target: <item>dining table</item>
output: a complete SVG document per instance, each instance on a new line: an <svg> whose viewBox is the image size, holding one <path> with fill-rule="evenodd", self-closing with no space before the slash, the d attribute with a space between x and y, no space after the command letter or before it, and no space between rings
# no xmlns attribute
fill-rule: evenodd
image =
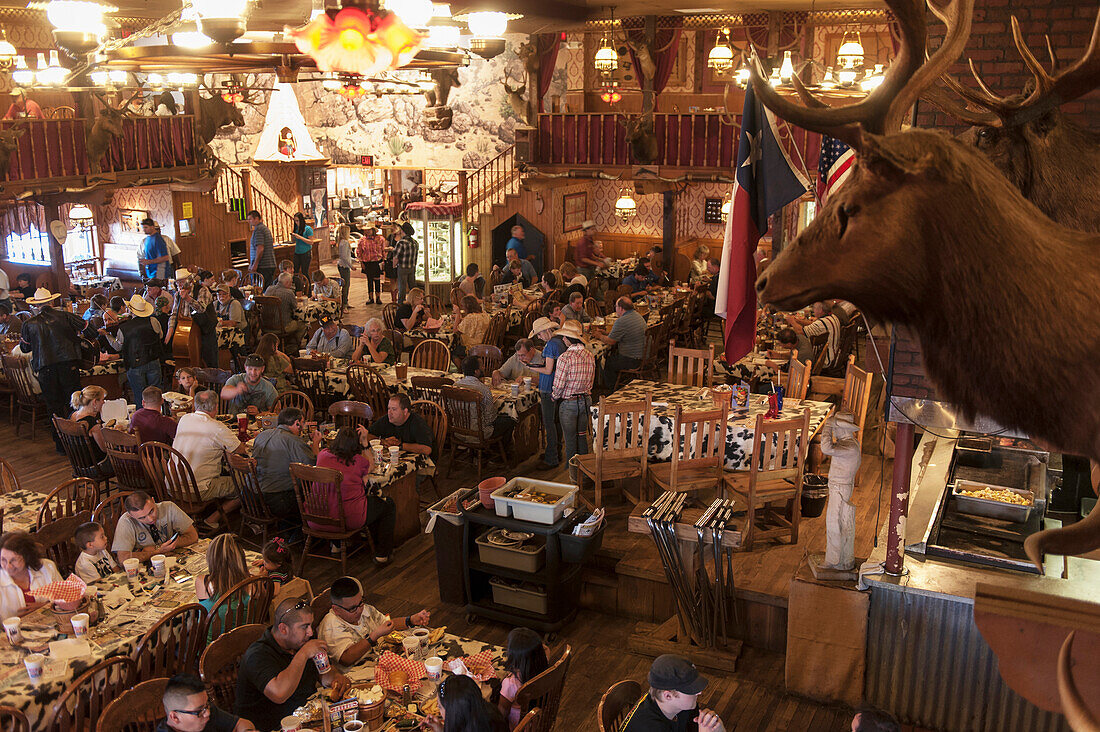
<svg viewBox="0 0 1100 732"><path fill-rule="evenodd" d="M47 494L27 489L20 489L11 492L0 494L0 511L2 511L2 524L4 532L15 531L31 532L36 530L38 516Z"/></svg>
<svg viewBox="0 0 1100 732"><path fill-rule="evenodd" d="M76 639L64 633L49 604L27 613L22 619L23 644L12 646L5 638L0 640L0 697L5 705L17 708L27 716L32 729L43 729L53 703L74 680L90 667L106 658L131 654L145 633L168 612L182 605L197 602L195 575L208 572L205 554L211 540L203 538L194 544L177 550L170 555L173 565L163 578L154 577L148 562L143 562L137 578L128 578L125 572L114 573L88 586L97 588L106 616L90 629L85 639ZM22 659L31 652L45 653L46 659L43 674L37 681L29 678ZM259 554L245 550L248 564L260 558Z"/></svg>

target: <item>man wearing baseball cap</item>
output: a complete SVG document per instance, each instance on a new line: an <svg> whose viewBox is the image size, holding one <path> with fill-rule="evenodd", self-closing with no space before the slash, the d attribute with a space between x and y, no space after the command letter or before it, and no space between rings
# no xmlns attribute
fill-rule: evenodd
<svg viewBox="0 0 1100 732"><path fill-rule="evenodd" d="M708 686L708 681L699 674L694 664L684 657L667 653L655 659L648 674L649 690L635 705L620 728L624 732L725 732L725 728L717 713L711 710L697 708L698 696Z"/></svg>
<svg viewBox="0 0 1100 732"><path fill-rule="evenodd" d="M319 327L307 344L308 349L312 355L327 354L334 358L349 359L356 343L346 330L342 328L332 316L326 315L319 320Z"/></svg>

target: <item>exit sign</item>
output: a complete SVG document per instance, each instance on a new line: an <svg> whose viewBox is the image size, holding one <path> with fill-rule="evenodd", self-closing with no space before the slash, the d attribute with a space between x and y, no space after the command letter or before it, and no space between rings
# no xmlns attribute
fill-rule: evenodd
<svg viewBox="0 0 1100 732"><path fill-rule="evenodd" d="M361 155L361 165L366 166L374 166L374 159L373 155Z"/></svg>

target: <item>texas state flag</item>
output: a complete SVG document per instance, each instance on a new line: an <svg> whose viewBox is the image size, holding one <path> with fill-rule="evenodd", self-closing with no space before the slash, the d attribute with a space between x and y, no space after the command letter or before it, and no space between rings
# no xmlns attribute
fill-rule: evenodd
<svg viewBox="0 0 1100 732"><path fill-rule="evenodd" d="M715 309L717 315L725 319L724 349L727 363L735 363L753 348L756 330L756 299L754 285L756 274L754 254L760 236L767 231L768 218L788 203L801 197L809 188L809 180L794 167L786 151L780 143L776 117L757 102L751 85L746 91L737 156L737 172L730 213L727 219Z"/></svg>

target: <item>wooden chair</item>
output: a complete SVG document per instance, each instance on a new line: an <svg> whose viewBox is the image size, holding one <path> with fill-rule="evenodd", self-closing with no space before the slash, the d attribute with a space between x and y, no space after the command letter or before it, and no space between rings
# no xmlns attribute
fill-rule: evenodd
<svg viewBox="0 0 1100 732"><path fill-rule="evenodd" d="M788 367L787 382L784 391L784 400L805 400L809 386L812 365L811 361L800 362L795 358L791 358Z"/></svg>
<svg viewBox="0 0 1100 732"><path fill-rule="evenodd" d="M170 678L164 677L156 677L139 683L108 703L96 725L95 732L154 732L158 724L167 719L167 713L164 708L162 700Z"/></svg>
<svg viewBox="0 0 1100 732"><path fill-rule="evenodd" d="M387 329L393 330L397 330L397 312L400 306L396 303L389 303L383 306L382 315L384 324Z"/></svg>
<svg viewBox="0 0 1100 732"><path fill-rule="evenodd" d="M300 273L296 273L292 276L293 288L296 293L303 294L308 296L311 291L311 279L304 274Z"/></svg>
<svg viewBox="0 0 1100 732"><path fill-rule="evenodd" d="M72 540L76 530L80 525L91 520L91 511L85 511L74 515L62 518L39 526L34 536L36 540L45 550L45 555L56 564L62 577L67 577L74 567L81 550L75 544Z"/></svg>
<svg viewBox="0 0 1100 732"><path fill-rule="evenodd" d="M504 450L504 439L500 437L486 437L482 431L483 413L482 394L472 389L446 385L442 390L443 403L446 413L450 438L450 462L447 473L448 478L454 463L455 449L466 449L477 454L477 482L481 481L483 454L487 451L498 448L501 459L507 464L508 460Z"/></svg>
<svg viewBox="0 0 1100 732"><path fill-rule="evenodd" d="M744 500L747 510L742 539L743 551L751 551L754 541L761 539L788 536L792 544L797 544L800 515L800 500L809 439L809 409L805 409L802 417L788 420L765 420L762 414L757 414L752 455L748 471L727 474L725 481L730 490ZM777 511L771 504L783 503L783 509ZM757 527L757 519L762 520L762 526Z"/></svg>
<svg viewBox="0 0 1100 732"><path fill-rule="evenodd" d="M411 384L410 397L415 400L419 400L432 401L438 404L442 404L442 388L445 386L453 386L453 380L445 377L421 376L411 376L410 379Z"/></svg>
<svg viewBox="0 0 1100 732"><path fill-rule="evenodd" d="M169 445L155 441L142 444L139 450L142 463L153 484L164 498L171 501L187 514L193 516L204 516L212 509L216 509L225 526L229 525L228 518L222 508L220 499L205 500L200 495L192 468L184 456Z"/></svg>
<svg viewBox="0 0 1100 732"><path fill-rule="evenodd" d="M109 491L110 479L102 477L98 466L97 451L98 447L93 445L93 440L87 423L63 418L54 415L52 419L56 432L70 465L73 478L87 478L98 484L103 484L105 494Z"/></svg>
<svg viewBox="0 0 1100 732"><path fill-rule="evenodd" d="M437 319L441 318L443 313L443 301L439 296L431 294L425 294L424 306L429 310L432 318Z"/></svg>
<svg viewBox="0 0 1100 732"><path fill-rule="evenodd" d="M325 371L325 367L322 361L308 358L293 357L291 360L293 368L291 380L299 391L308 396L315 410L325 410L332 399L332 392Z"/></svg>
<svg viewBox="0 0 1100 732"><path fill-rule="evenodd" d="M17 475L11 465L2 458L0 458L0 495L10 493L21 489Z"/></svg>
<svg viewBox="0 0 1100 732"><path fill-rule="evenodd" d="M418 399L412 402L411 408L425 420L432 432L434 449L433 453L437 456L442 454L448 428L447 414L441 404L442 398L438 401ZM436 481L434 473L426 478L431 484L437 497L442 499L442 493Z"/></svg>
<svg viewBox="0 0 1100 732"><path fill-rule="evenodd" d="M398 362L402 360L401 356L404 351L404 339L401 331L394 329L386 329L382 331L383 337L389 339L394 348L395 357Z"/></svg>
<svg viewBox="0 0 1100 732"><path fill-rule="evenodd" d="M449 294L449 300L453 308L454 307L460 307L465 294L462 290L458 289L457 286L453 286ZM459 282L456 279L455 283Z"/></svg>
<svg viewBox="0 0 1100 732"><path fill-rule="evenodd" d="M511 732L532 732L538 726L541 715L541 709L535 708L526 714Z"/></svg>
<svg viewBox="0 0 1100 732"><path fill-rule="evenodd" d="M136 675L136 668L132 658L115 656L95 664L71 683L52 705L45 723L41 728L45 732L86 732L94 727L108 703L133 686Z"/></svg>
<svg viewBox="0 0 1100 732"><path fill-rule="evenodd" d="M656 374L658 365L664 330L661 323L647 325L645 332L645 349L642 361L638 367L631 369L625 369L619 372L616 379L615 389L635 378L644 378Z"/></svg>
<svg viewBox="0 0 1100 732"><path fill-rule="evenodd" d="M385 414L391 393L385 381L375 368L362 364L350 364L347 371L347 379L349 388L348 397L353 400L365 403L370 405L373 413L377 415Z"/></svg>
<svg viewBox="0 0 1100 732"><path fill-rule="evenodd" d="M608 401L606 397L601 397L598 405L597 430L594 441L594 452L586 455L576 455L573 459L578 470L595 483L595 507L602 507L602 487L604 481L637 479L639 486L645 484L648 468L649 425L652 412L652 396L648 393L644 400L630 402ZM629 494L624 485L623 494L635 504L639 502L641 493L636 497Z"/></svg>
<svg viewBox="0 0 1100 732"><path fill-rule="evenodd" d="M48 494L40 507L37 519L37 528L41 528L44 524L85 512L92 513L99 502L99 492L95 483L86 478L74 478L63 483Z"/></svg>
<svg viewBox="0 0 1100 732"><path fill-rule="evenodd" d="M156 488L150 480L142 464L138 453L141 442L140 436L112 428L104 428L101 433L105 449L115 474L114 479L120 489L127 492L142 491L157 495Z"/></svg>
<svg viewBox="0 0 1100 732"><path fill-rule="evenodd" d="M226 632L241 626L251 624L267 624L270 619L270 611L271 599L274 593L274 584L268 576L246 578L235 585L217 600L206 619L206 626L202 635L203 639L216 639Z"/></svg>
<svg viewBox="0 0 1100 732"><path fill-rule="evenodd" d="M601 316L600 307L598 302L595 297L589 297L584 300L584 307L586 314L592 318L596 318Z"/></svg>
<svg viewBox="0 0 1100 732"><path fill-rule="evenodd" d="M714 345L702 350L676 347L675 340L669 340L667 383L674 384L710 388L713 384L714 358Z"/></svg>
<svg viewBox="0 0 1100 732"><path fill-rule="evenodd" d="M329 408L328 413L338 429L344 427L350 427L354 429L361 425L368 428L374 417L374 413L370 405L363 402L348 400L334 402Z"/></svg>
<svg viewBox="0 0 1100 732"><path fill-rule="evenodd" d="M285 322L281 299L273 296L256 295L254 299L257 309L259 330L262 334L273 333L278 337L282 348L286 349L288 340L293 333L288 328L289 324Z"/></svg>
<svg viewBox="0 0 1100 732"><path fill-rule="evenodd" d="M0 705L0 732L31 732L30 724L24 713L14 707L4 705Z"/></svg>
<svg viewBox="0 0 1100 732"><path fill-rule="evenodd" d="M239 454L226 451L225 455L233 482L241 503L240 512L241 516L240 535L246 525L255 534L261 537L259 544L261 548L267 544L269 534L279 522L279 518L272 514L263 497L256 468L256 459Z"/></svg>
<svg viewBox="0 0 1100 732"><path fill-rule="evenodd" d="M450 353L447 347L442 341L435 339L426 339L415 347L410 358L410 366L425 369L446 372L450 365Z"/></svg>
<svg viewBox="0 0 1100 732"><path fill-rule="evenodd" d="M36 425L39 418L39 409L45 415L49 413L40 394L35 393L28 367L28 359L21 357L3 355L0 361L6 380L14 390L12 410L14 415L16 436L18 437L24 414L30 413L31 437L32 442L36 437Z"/></svg>
<svg viewBox="0 0 1100 732"><path fill-rule="evenodd" d="M556 720L566 676L571 658L571 647L567 644L563 652L556 662L547 669L524 684L518 689L514 702L519 708L522 714L527 714L537 708L542 711L537 722L528 728L530 732L550 732Z"/></svg>
<svg viewBox="0 0 1100 732"><path fill-rule="evenodd" d="M194 368L196 379L202 390L208 389L218 392L233 374L229 371L224 369L210 367Z"/></svg>
<svg viewBox="0 0 1100 732"><path fill-rule="evenodd" d="M205 647L206 637L204 633L207 622L207 609L197 602L183 605L168 612L141 637L130 656L133 660L137 671L136 680L142 681L158 678L166 678L179 674L195 675L197 668L197 660L201 649Z"/></svg>
<svg viewBox="0 0 1100 732"><path fill-rule="evenodd" d="M272 407L272 411L277 414L283 409L289 407L294 407L300 409L303 415L303 421L308 422L314 421L315 411L314 404L309 395L301 391L291 390L279 394Z"/></svg>
<svg viewBox="0 0 1100 732"><path fill-rule="evenodd" d="M723 485L723 471L725 455L728 411L724 409L714 409L684 413L682 405L677 405L671 438L672 444L672 457L669 463L649 463L649 473L651 480L661 491L691 492L711 488L720 489Z"/></svg>
<svg viewBox="0 0 1100 732"><path fill-rule="evenodd" d="M506 312L501 311L495 313L491 316L490 325L485 337L484 345L495 346L499 351L502 347L508 324L508 316Z"/></svg>
<svg viewBox="0 0 1100 732"><path fill-rule="evenodd" d="M100 502L92 511L91 520L96 522L103 526L109 545L113 544L113 540L118 520L126 512L124 501L132 492L117 492Z"/></svg>
<svg viewBox="0 0 1100 732"><path fill-rule="evenodd" d="M854 417L858 430L855 436L861 448L863 444L864 427L868 410L872 385L872 374L856 366L854 362L855 356L850 356L848 361L840 410L850 412Z"/></svg>
<svg viewBox="0 0 1100 732"><path fill-rule="evenodd" d="M268 625L256 623L237 627L216 638L208 644L199 659L199 671L201 679L208 686L210 702L225 710L232 710L235 705L238 672L241 660L248 647L263 635Z"/></svg>
<svg viewBox="0 0 1100 732"><path fill-rule="evenodd" d="M311 609L313 616L313 624L312 622L315 636L320 624L331 609L331 598L329 590L327 589L314 597L311 603Z"/></svg>
<svg viewBox="0 0 1100 732"><path fill-rule="evenodd" d="M599 726L599 732L618 732L630 711L641 699L643 693L641 684L634 680L622 680L612 685L602 696L598 706L597 715Z"/></svg>
<svg viewBox="0 0 1100 732"><path fill-rule="evenodd" d="M250 271L243 274L240 279L242 285L250 287L257 288L261 291L265 288L266 283L265 283L263 275L258 272ZM254 298L259 297L257 294Z"/></svg>
<svg viewBox="0 0 1100 732"><path fill-rule="evenodd" d="M500 368L503 364L504 358L500 348L495 345L481 344L472 346L468 350L468 355L477 357L479 361L483 375L488 376L495 370Z"/></svg>
<svg viewBox="0 0 1100 732"><path fill-rule="evenodd" d="M309 548L315 541L326 542L339 542L341 574L347 574L348 541L357 534L360 529L348 527L341 491L342 475L338 470L305 465L300 463L291 463L290 471L299 508L303 521L302 529L306 537L305 544L299 557L296 573L300 576L306 557L333 559L329 553L309 555ZM360 550L371 542L363 542L359 548Z"/></svg>

